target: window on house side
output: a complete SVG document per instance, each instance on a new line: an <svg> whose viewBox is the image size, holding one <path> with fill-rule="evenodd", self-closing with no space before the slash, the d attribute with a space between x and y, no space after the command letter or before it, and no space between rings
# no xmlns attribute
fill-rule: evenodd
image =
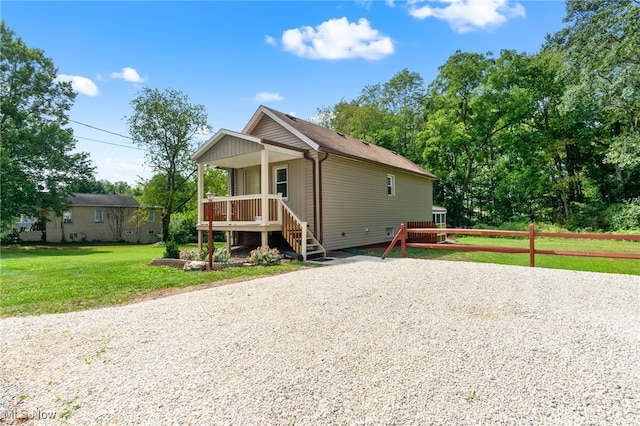
<svg viewBox="0 0 640 426"><path fill-rule="evenodd" d="M395 196L395 179L394 175L392 175L388 174L387 177L386 181L387 185L387 195L390 196Z"/></svg>
<svg viewBox="0 0 640 426"><path fill-rule="evenodd" d="M155 210L150 210L148 214L148 222L155 222Z"/></svg>
<svg viewBox="0 0 640 426"><path fill-rule="evenodd" d="M74 241L77 240L78 240L78 234L77 232L73 232L69 234L70 240Z"/></svg>
<svg viewBox="0 0 640 426"><path fill-rule="evenodd" d="M394 228L390 227L391 228L386 228L385 234L386 238L393 238L395 235Z"/></svg>
<svg viewBox="0 0 640 426"><path fill-rule="evenodd" d="M103 223L104 221L104 219L103 210L95 210L94 217L95 224L96 223Z"/></svg>
<svg viewBox="0 0 640 426"><path fill-rule="evenodd" d="M73 222L73 218L72 211L70 210L68 211L63 212L63 223L71 223Z"/></svg>
<svg viewBox="0 0 640 426"><path fill-rule="evenodd" d="M288 170L286 166L284 167L279 167L275 168L274 176L275 180L275 193L278 194L280 193L284 199L288 199Z"/></svg>

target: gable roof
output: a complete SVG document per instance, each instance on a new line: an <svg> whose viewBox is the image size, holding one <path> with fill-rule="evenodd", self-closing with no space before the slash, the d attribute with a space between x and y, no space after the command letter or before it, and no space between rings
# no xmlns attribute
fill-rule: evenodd
<svg viewBox="0 0 640 426"><path fill-rule="evenodd" d="M98 194L78 193L68 197L68 202L74 206L117 207L141 207L142 205L135 200L132 196L128 195Z"/></svg>
<svg viewBox="0 0 640 426"><path fill-rule="evenodd" d="M256 126L263 114L271 117L294 134L306 142L313 148L317 150L375 163L400 169L417 174L436 179L436 176L402 156L383 147L341 134L335 131L289 115L261 105L258 110L244 129L243 133L251 131Z"/></svg>

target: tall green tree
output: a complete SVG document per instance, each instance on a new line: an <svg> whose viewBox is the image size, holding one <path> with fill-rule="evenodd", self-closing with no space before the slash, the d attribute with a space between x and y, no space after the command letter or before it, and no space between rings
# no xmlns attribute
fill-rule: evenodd
<svg viewBox="0 0 640 426"><path fill-rule="evenodd" d="M502 160L504 156L512 155L520 145L514 135L518 127L530 117L533 103L530 92L524 88L528 67L529 57L512 51L503 51L497 59L490 54L465 53L458 51L439 69L440 73L430 85L426 112L427 118L425 130L420 134L424 144L424 162L439 178L434 187L434 202L440 202L447 206L452 224L467 224L473 216L483 220L485 215L492 216L496 208L496 190L502 179L496 178L496 165L502 164L502 178L508 174L510 162Z"/></svg>
<svg viewBox="0 0 640 426"><path fill-rule="evenodd" d="M81 193L106 194L134 195L134 188L124 181L118 181L114 182L104 179L97 180L95 179L88 179L80 182L78 184L73 186L74 192Z"/></svg>
<svg viewBox="0 0 640 426"><path fill-rule="evenodd" d="M162 91L145 87L131 103L133 110L132 116L125 117L135 144L145 149L146 160L156 174L148 184L158 196L159 203L153 204L163 206L162 221L164 242L169 238L169 226L172 214L181 211L189 200L184 198L184 194L189 194L188 186L192 183L196 168L191 156L197 145L196 135L204 131L209 131L210 127L207 123L207 116L204 106L191 103L187 95L177 90L169 89Z"/></svg>
<svg viewBox="0 0 640 426"><path fill-rule="evenodd" d="M396 152L415 162L421 162L421 150L417 143L416 135L422 128L424 121L424 102L426 90L422 77L417 73L404 69L392 76L388 82L365 86L357 98L349 102L341 101L332 108L319 110L317 115L330 124L330 128L343 133L379 145Z"/></svg>
<svg viewBox="0 0 640 426"><path fill-rule="evenodd" d="M570 109L578 105L588 105L592 114L588 123L595 131L594 143L606 145L607 151L604 161L612 165L608 168L614 175L620 187L617 198L614 194L603 194L604 198L613 196L614 201L631 198L640 194L640 163L637 159L640 155L640 2L636 0L568 0L565 21L569 25L548 39L547 48L563 52L565 63L565 78L570 84L565 94L565 101Z"/></svg>
<svg viewBox="0 0 640 426"><path fill-rule="evenodd" d="M92 176L93 170L87 153L73 153L75 146L72 129L64 127L68 124L67 114L76 97L69 83L55 82L57 71L51 59L47 58L42 50L27 47L21 39L1 21L0 26L0 132L1 136L0 157L0 188L2 200L0 204L0 221L3 227L9 225L15 217L21 214L37 215L51 209L59 215L65 208L67 195L71 193L74 183Z"/></svg>

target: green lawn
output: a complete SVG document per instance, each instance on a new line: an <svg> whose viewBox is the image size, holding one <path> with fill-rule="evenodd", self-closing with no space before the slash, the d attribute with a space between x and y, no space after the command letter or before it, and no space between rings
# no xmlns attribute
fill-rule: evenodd
<svg viewBox="0 0 640 426"><path fill-rule="evenodd" d="M548 255L535 255L535 266L547 268L640 275L640 260L632 259L617 259ZM477 262L529 266L529 254L513 254L486 252L478 252L437 249L429 249L407 248L407 257L414 258ZM609 240L591 240L548 238L536 238L536 248L543 250L553 250L595 252L640 253L640 242L636 242ZM457 236L457 240L460 244L517 247L528 248L528 239L514 238L503 238L472 236ZM400 257L400 244L390 253L389 257ZM385 248L368 251L367 254L381 256Z"/></svg>
<svg viewBox="0 0 640 426"><path fill-rule="evenodd" d="M0 253L0 317L66 312L108 306L123 303L164 289L179 288L242 277L252 277L287 272L302 267L302 263L294 262L272 267L254 267L232 268L211 272L186 272L174 268L148 265L152 259L162 257L165 247L158 245L50 245L46 246L27 246L3 247Z"/></svg>

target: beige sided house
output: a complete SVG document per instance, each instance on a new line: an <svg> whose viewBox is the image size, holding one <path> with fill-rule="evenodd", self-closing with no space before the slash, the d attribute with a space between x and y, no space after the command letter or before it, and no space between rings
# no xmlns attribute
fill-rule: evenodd
<svg viewBox="0 0 640 426"><path fill-rule="evenodd" d="M161 208L146 208L140 204L130 195L83 194L79 193L69 197L70 208L60 217L50 213L46 226L46 242L61 242L63 233L65 242L111 242L122 241L132 243L154 243L158 241L158 234L163 229L160 218Z"/></svg>
<svg viewBox="0 0 640 426"><path fill-rule="evenodd" d="M198 197L200 201L198 224L200 242L208 227L208 189L203 186L205 165L227 168L229 175L229 196L215 196L213 203L213 229L228 231L228 241L249 242L251 234L261 237L252 242L268 246L270 238L284 238L295 252L303 256L325 255L326 251L374 244L391 241L402 222L430 219L432 210L432 182L435 176L401 156L382 147L362 141L261 105L241 133L222 129L194 153L193 158L198 163Z"/></svg>

